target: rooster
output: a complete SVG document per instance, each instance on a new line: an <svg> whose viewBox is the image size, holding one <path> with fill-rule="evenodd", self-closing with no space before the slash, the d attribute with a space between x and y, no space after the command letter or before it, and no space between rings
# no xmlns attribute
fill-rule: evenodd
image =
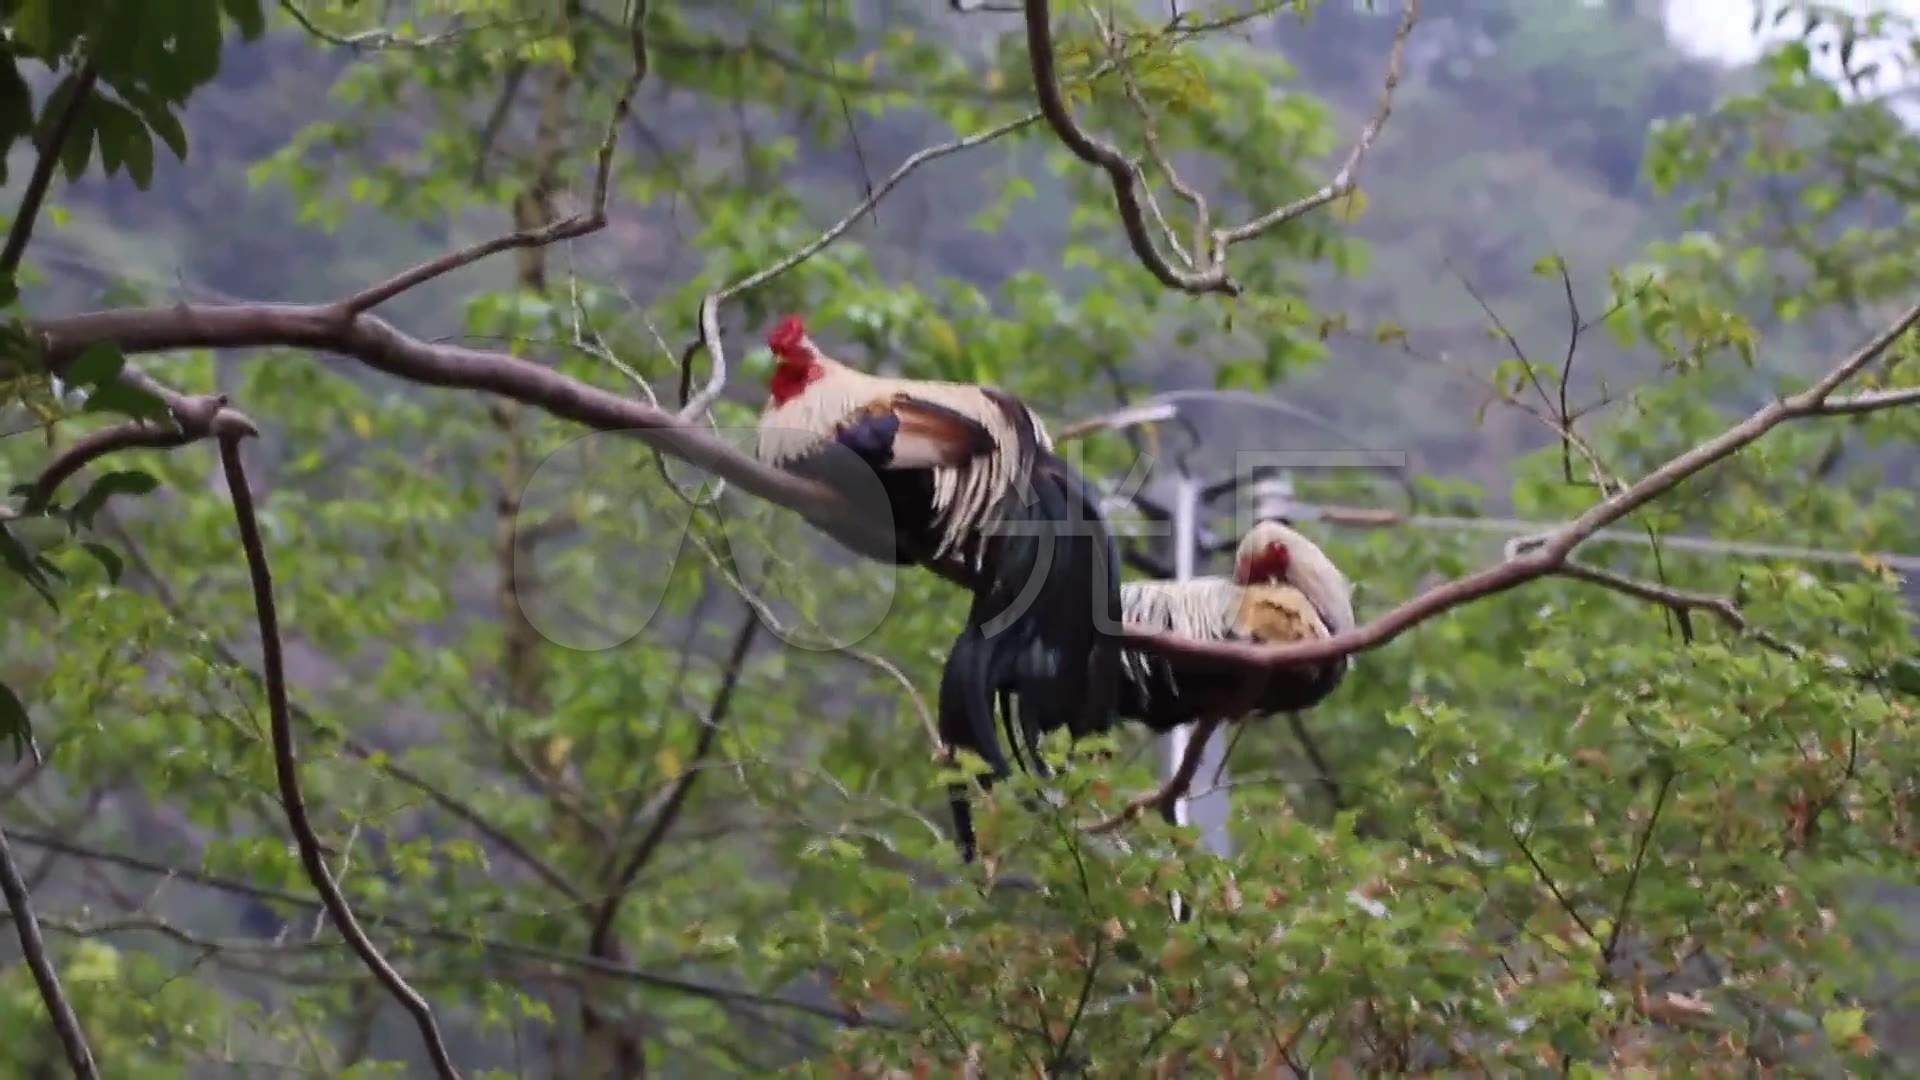
<svg viewBox="0 0 1920 1080"><path fill-rule="evenodd" d="M853 549L866 557L903 566L957 558L973 572L973 601L942 671L938 732L949 749L970 749L988 764L983 787L1012 773L996 732L995 706L1022 770L1040 735L1065 726L1075 738L1112 728L1122 679L1119 638L1100 628L1120 625L1119 555L1094 490L1057 455L1041 420L1017 398L990 386L872 376L830 358L811 340L800 317L787 315L767 336L775 361L758 433L759 460L848 491L877 480L896 533L892 543L862 541ZM964 862L975 858L975 837L963 787L949 791L957 841Z"/></svg>
<svg viewBox="0 0 1920 1080"><path fill-rule="evenodd" d="M1233 579L1206 576L1185 581L1134 581L1122 587L1124 621L1143 630L1169 632L1200 641L1294 642L1329 637L1354 627L1350 582L1315 543L1278 521L1262 520L1249 531L1238 546ZM1223 679L1216 670L1180 675L1169 658L1134 650L1124 651L1119 713L1160 733L1203 719L1232 720L1245 716L1301 711L1313 706L1341 685L1349 665L1345 656L1307 667L1249 673L1244 679Z"/></svg>

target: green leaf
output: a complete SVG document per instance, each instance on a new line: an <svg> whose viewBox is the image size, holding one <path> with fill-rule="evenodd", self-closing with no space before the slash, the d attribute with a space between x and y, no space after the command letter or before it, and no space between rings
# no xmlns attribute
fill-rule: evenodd
<svg viewBox="0 0 1920 1080"><path fill-rule="evenodd" d="M12 17L11 26L14 38L30 52L42 58L48 57L52 51L52 27L49 7L54 0L25 0Z"/></svg>
<svg viewBox="0 0 1920 1080"><path fill-rule="evenodd" d="M32 733L31 722L25 705L13 690L3 682L0 682L0 736L12 744L16 762L25 754L32 744Z"/></svg>
<svg viewBox="0 0 1920 1080"><path fill-rule="evenodd" d="M116 102L102 99L93 104L103 162L110 174L123 165L139 189L144 190L150 186L153 166L153 153L150 135L140 116Z"/></svg>
<svg viewBox="0 0 1920 1080"><path fill-rule="evenodd" d="M1851 1039L1860 1034L1864 1025L1864 1010L1857 1008L1831 1010L1822 1016L1822 1026L1831 1041L1837 1044Z"/></svg>
<svg viewBox="0 0 1920 1080"><path fill-rule="evenodd" d="M82 543L82 547L99 562L105 571L111 584L118 584L124 571L124 562L120 556L110 548L98 542L88 541Z"/></svg>
<svg viewBox="0 0 1920 1080"><path fill-rule="evenodd" d="M88 347L68 367L64 377L68 383L83 387L97 387L116 378L124 368L125 356L114 343L102 342Z"/></svg>
<svg viewBox="0 0 1920 1080"><path fill-rule="evenodd" d="M127 169L137 188L144 191L149 188L153 177L154 155L151 137L145 128L135 125L127 136L123 149Z"/></svg>
<svg viewBox="0 0 1920 1080"><path fill-rule="evenodd" d="M0 525L0 563L4 563L15 575L25 581L57 612L59 605L50 588L46 575L35 558L6 527Z"/></svg>
<svg viewBox="0 0 1920 1080"><path fill-rule="evenodd" d="M96 111L93 106L93 101L91 97L77 104L71 125L60 148L60 160L69 182L77 181L84 173L91 156L94 142Z"/></svg>
<svg viewBox="0 0 1920 1080"><path fill-rule="evenodd" d="M158 488L160 482L150 474L136 470L121 470L107 473L94 482L75 504L70 514L74 520L90 528L93 518L112 495L120 494L137 496L147 494Z"/></svg>
<svg viewBox="0 0 1920 1080"><path fill-rule="evenodd" d="M83 408L84 412L114 412L137 419L165 420L170 414L164 401L149 391L122 381L116 381L95 387L89 395Z"/></svg>

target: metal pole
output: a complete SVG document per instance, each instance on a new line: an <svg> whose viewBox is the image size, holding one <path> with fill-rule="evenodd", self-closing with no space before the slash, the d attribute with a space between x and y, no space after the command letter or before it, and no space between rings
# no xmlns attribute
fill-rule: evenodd
<svg viewBox="0 0 1920 1080"><path fill-rule="evenodd" d="M1174 580L1186 581L1195 576L1199 509L1201 485L1197 479L1183 470L1178 476L1172 513L1174 528ZM1175 820L1180 826L1199 825L1203 845L1223 858L1231 851L1228 823L1230 804L1227 790L1213 790L1197 799L1181 798L1175 802ZM1163 783L1172 777L1188 748L1192 734L1191 725L1181 725L1161 739L1160 773ZM1200 788L1212 787L1214 774L1224 766L1225 739L1211 739L1204 748L1194 785Z"/></svg>

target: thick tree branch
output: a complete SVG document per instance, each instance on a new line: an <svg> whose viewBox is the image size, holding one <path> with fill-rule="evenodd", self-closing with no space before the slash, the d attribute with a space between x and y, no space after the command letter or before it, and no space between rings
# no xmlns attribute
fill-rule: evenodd
<svg viewBox="0 0 1920 1080"><path fill-rule="evenodd" d="M75 77L72 91L43 144L0 252L0 278L10 278L15 275L33 231L40 210L61 158L61 151L79 115L93 94L99 72L90 57L81 65Z"/></svg>
<svg viewBox="0 0 1920 1080"><path fill-rule="evenodd" d="M39 923L32 908L28 885L12 855L5 831L0 828L0 893L4 894L23 952L71 1068L83 1080L97 1080L99 1073L84 1034L62 987L46 948Z"/></svg>
<svg viewBox="0 0 1920 1080"><path fill-rule="evenodd" d="M459 1078L429 1005L388 963L360 926L326 864L321 844L309 818L299 783L278 622L270 570L241 453L242 439L259 434L254 427L229 420L216 426L220 455L251 580L262 643L263 665L274 750L275 771L284 808L306 871L336 927L368 968L415 1019L437 1074L444 1080Z"/></svg>
<svg viewBox="0 0 1920 1080"><path fill-rule="evenodd" d="M630 437L716 474L747 493L797 511L822 531L844 542L881 539L883 529L830 487L763 464L718 435L690 426L671 413L579 381L510 354L426 342L406 334L372 313L353 314L338 304L249 303L226 305L183 304L160 308L111 310L29 321L45 346L48 363L57 372L94 343L113 343L129 354L148 354L179 349L277 347L316 349L356 359L375 369L417 384L484 392L538 407L557 417ZM963 583L970 578L957 562L936 566L941 575Z"/></svg>
<svg viewBox="0 0 1920 1080"><path fill-rule="evenodd" d="M1025 0L1026 41L1041 112L1060 141L1080 160L1105 171L1111 184L1125 235L1136 257L1164 286L1192 294L1219 293L1235 297L1243 291L1227 269L1227 257L1230 246L1255 238L1355 190L1359 166L1386 124L1399 82L1406 45L1418 17L1420 0L1403 0L1403 15L1390 50L1383 88L1376 110L1332 179L1316 191L1236 227L1210 230L1205 258L1198 249L1191 253L1196 269L1182 271L1155 247L1147 216L1164 219L1145 183L1141 164L1114 145L1093 135L1074 118L1059 82L1049 0Z"/></svg>
<svg viewBox="0 0 1920 1080"><path fill-rule="evenodd" d="M164 390L146 376L125 372L120 378L158 393L173 411L173 426L142 420L130 421L87 433L55 457L38 475L24 502L25 513L37 513L51 502L60 485L91 463L118 452L139 448L172 449L212 436L216 421L253 427L251 420L228 408L226 395L182 395Z"/></svg>

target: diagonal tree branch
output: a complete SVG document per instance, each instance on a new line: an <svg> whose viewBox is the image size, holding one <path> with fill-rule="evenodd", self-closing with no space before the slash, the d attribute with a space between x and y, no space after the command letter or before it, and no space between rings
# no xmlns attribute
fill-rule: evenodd
<svg viewBox="0 0 1920 1080"><path fill-rule="evenodd" d="M326 864L321 844L309 818L299 783L272 579L240 450L242 439L259 434L253 426L229 419L215 428L222 464L252 583L262 643L263 666L274 747L275 770L284 806L305 870L337 928L368 968L415 1019L437 1074L444 1080L458 1080L460 1075L453 1063L428 1003L387 962L360 926Z"/></svg>
<svg viewBox="0 0 1920 1080"><path fill-rule="evenodd" d="M12 855L5 831L0 828L0 894L4 894L24 955L63 1047L69 1064L76 1076L85 1080L97 1080L99 1073L88 1044L50 958L31 904L28 885Z"/></svg>
<svg viewBox="0 0 1920 1080"><path fill-rule="evenodd" d="M921 149L908 157L833 226L780 260L704 296L698 312L699 339L683 354L680 419L689 420L703 416L725 390L727 367L717 319L719 306L794 269L837 240L919 167L948 156L998 140L1038 121L1042 114L1034 112L968 136ZM687 391L691 384L691 361L696 352L706 352L713 367L701 392L689 399Z"/></svg>
<svg viewBox="0 0 1920 1080"><path fill-rule="evenodd" d="M1824 402L1814 411L1814 415L1858 415L1907 406L1920 403L1920 387L1905 387L1901 388L1869 391L1831 398Z"/></svg>
<svg viewBox="0 0 1920 1080"><path fill-rule="evenodd" d="M81 65L77 72L71 93L42 146L0 253L0 278L11 278L17 271L60 160L62 149L79 115L92 95L98 79L98 69L89 57Z"/></svg>
<svg viewBox="0 0 1920 1080"><path fill-rule="evenodd" d="M187 304L156 308L111 310L29 321L29 327L42 341L49 366L57 373L93 344L112 343L131 355L197 348L287 347L320 350L356 359L372 368L420 385L478 391L532 405L560 418L628 436L716 474L745 492L797 511L822 531L841 540L880 539L883 529L831 488L761 463L720 436L688 425L674 414L591 385L507 353L425 342L401 331L371 312L354 314L338 304L243 303L239 304ZM939 568L942 575L963 583L970 579L959 563L950 561Z"/></svg>
<svg viewBox="0 0 1920 1080"><path fill-rule="evenodd" d="M664 797L648 829L631 852L595 916L589 937L589 955L611 957L610 939L626 895L674 825L694 784L704 770L700 767L712 749L729 709L747 658L761 625L760 613L749 605L742 625L733 642L711 710L699 719L700 729L692 755Z"/></svg>
<svg viewBox="0 0 1920 1080"><path fill-rule="evenodd" d="M1746 622L1735 608L1718 606L1712 598L1634 581L1570 562L1571 551L1601 528L1663 496L1697 473L1743 449L1783 422L1820 415L1834 391L1882 355L1920 320L1920 304L1915 304L1860 349L1838 361L1823 377L1797 394L1770 403L1720 434L1678 455L1634 483L1618 490L1560 529L1532 540L1500 563L1427 590L1361 627L1315 641L1273 646L1223 642L1203 642L1169 633L1127 632L1127 647L1182 658L1201 666L1272 668L1321 661L1381 646L1415 626L1448 610L1554 573L1580 578L1684 610L1690 606L1711 610L1741 628ZM1137 799L1120 814L1093 827L1103 831L1114 828L1154 801L1178 797L1187 790L1205 741L1197 734L1161 791Z"/></svg>
<svg viewBox="0 0 1920 1080"><path fill-rule="evenodd" d="M1233 228L1213 228L1208 234L1208 252L1192 251L1193 270L1180 270L1156 247L1147 218L1165 219L1145 185L1142 165L1112 144L1092 134L1076 120L1060 86L1049 0L1025 0L1025 29L1031 67L1041 111L1058 139L1081 161L1105 171L1113 190L1124 233L1136 257L1164 286L1191 294L1219 293L1235 297L1243 291L1227 269L1229 247L1253 239L1355 190L1360 165L1385 126L1400 79L1406 45L1419 15L1419 0L1403 0L1403 14L1390 50L1382 92L1375 111L1332 179L1314 192ZM1174 177L1176 190L1183 185Z"/></svg>
<svg viewBox="0 0 1920 1080"><path fill-rule="evenodd" d="M1449 610L1562 570L1574 549L1605 526L1662 497L1693 476L1735 454L1783 423L1820 415L1835 390L1883 354L1920 321L1920 303L1910 307L1859 349L1837 361L1825 375L1798 393L1777 399L1715 436L1674 457L1640 479L1600 501L1559 529L1525 542L1524 549L1491 566L1427 590L1353 630L1312 642L1267 646L1228 642L1199 642L1170 634L1127 633L1127 647L1230 667L1275 668L1320 661L1380 647L1415 626Z"/></svg>
<svg viewBox="0 0 1920 1080"><path fill-rule="evenodd" d="M601 230L607 222L606 208L620 128L630 112L631 101L649 70L645 33L648 0L636 0L628 27L631 38L633 68L619 96L597 152L594 185L587 210L558 221L496 237L423 262L340 301L339 306L348 315L360 314L420 285L488 257L507 250L544 247L557 242L578 238Z"/></svg>

